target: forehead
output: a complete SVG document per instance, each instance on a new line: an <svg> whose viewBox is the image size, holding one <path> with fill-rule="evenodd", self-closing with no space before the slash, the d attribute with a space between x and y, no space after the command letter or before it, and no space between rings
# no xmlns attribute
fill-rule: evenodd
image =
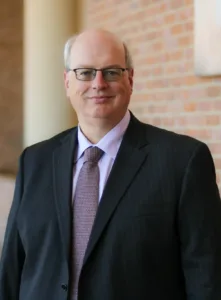
<svg viewBox="0 0 221 300"><path fill-rule="evenodd" d="M96 35L84 36L76 40L72 47L70 60L72 68L83 66L93 67L100 68L110 65L119 65L125 68L125 57L123 43L108 36Z"/></svg>

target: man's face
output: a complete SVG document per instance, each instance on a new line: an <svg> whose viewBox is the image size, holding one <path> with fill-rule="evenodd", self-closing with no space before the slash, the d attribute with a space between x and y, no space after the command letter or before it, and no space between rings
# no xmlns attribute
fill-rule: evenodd
<svg viewBox="0 0 221 300"><path fill-rule="evenodd" d="M67 95L71 102L80 122L91 121L91 119L106 119L111 122L119 121L125 115L129 102L132 91L133 79L133 70L125 70L117 80L111 81L105 80L101 71L97 72L93 80L89 81L83 81L76 78L75 72L69 71L64 73L66 91ZM83 68L90 68L101 69L118 67L119 68L126 68L125 61L125 57L123 45L112 38L101 33L90 33L90 35L86 34L81 36L76 41L72 48L70 63L70 69Z"/></svg>

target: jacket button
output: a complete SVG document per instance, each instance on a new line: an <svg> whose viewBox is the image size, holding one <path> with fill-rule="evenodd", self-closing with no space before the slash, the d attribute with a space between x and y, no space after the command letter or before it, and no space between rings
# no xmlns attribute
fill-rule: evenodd
<svg viewBox="0 0 221 300"><path fill-rule="evenodd" d="M64 291L67 291L68 289L68 285L66 284L62 284L61 287Z"/></svg>

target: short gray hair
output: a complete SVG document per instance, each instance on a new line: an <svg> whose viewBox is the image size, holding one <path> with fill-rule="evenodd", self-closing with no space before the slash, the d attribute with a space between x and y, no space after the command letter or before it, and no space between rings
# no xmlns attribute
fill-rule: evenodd
<svg viewBox="0 0 221 300"><path fill-rule="evenodd" d="M64 47L64 64L65 70L68 70L70 67L70 62L71 50L74 43L77 37L77 35L74 35L70 37L67 41Z"/></svg>
<svg viewBox="0 0 221 300"><path fill-rule="evenodd" d="M126 43L124 41L123 43L125 55L125 63L127 68L132 69L134 68L132 56L130 52Z"/></svg>
<svg viewBox="0 0 221 300"><path fill-rule="evenodd" d="M74 43L78 35L74 35L70 37L66 43L64 49L64 65L66 70L68 70L70 68L70 64L71 50ZM133 62L131 54L126 43L124 41L123 44L125 55L125 63L127 68L132 69L133 69Z"/></svg>

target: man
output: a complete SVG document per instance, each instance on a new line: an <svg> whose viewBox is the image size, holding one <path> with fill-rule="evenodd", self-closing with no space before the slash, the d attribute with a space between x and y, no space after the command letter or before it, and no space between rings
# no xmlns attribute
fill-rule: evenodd
<svg viewBox="0 0 221 300"><path fill-rule="evenodd" d="M128 109L133 86L133 67L127 48L113 33L96 29L83 32L75 40L71 39L66 45L65 54L66 69L64 75L66 92L78 116L79 126L64 132L48 140L27 148L21 156L14 197L6 231L0 271L0 300L61 300L65 299L94 300L144 300L148 299L179 300L221 300L221 202L216 182L214 164L210 153L206 145L192 138L180 135L139 122Z"/></svg>

